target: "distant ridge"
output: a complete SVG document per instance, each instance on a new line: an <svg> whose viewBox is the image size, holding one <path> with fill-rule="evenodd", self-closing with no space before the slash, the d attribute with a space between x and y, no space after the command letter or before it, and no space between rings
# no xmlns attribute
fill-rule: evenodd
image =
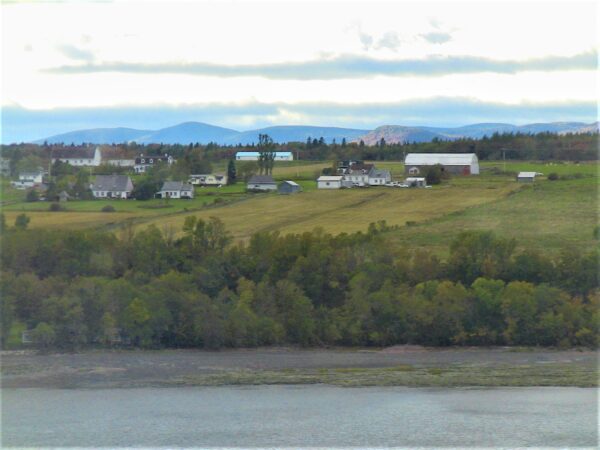
<svg viewBox="0 0 600 450"><path fill-rule="evenodd" d="M535 133L548 132L561 134L568 133L576 133L597 132L599 127L598 122L590 124L575 122L538 123L519 126L501 123L482 123L453 128L417 126L386 125L370 130L347 128L293 125L287 126L275 126L241 132L236 130L212 125L200 122L186 122L157 130L143 130L121 127L80 130L56 135L34 141L36 143L72 143L79 145L83 143L104 144L116 144L133 141L144 144L154 143L175 144L184 144L195 143L206 144L213 142L222 145L246 145L258 142L258 134L268 134L276 143L305 142L308 138L317 139L323 138L328 143L335 141L340 144L344 138L348 142L357 142L361 140L371 146L383 138L387 143L428 142L436 138L446 140L464 138L480 138L497 133Z"/></svg>

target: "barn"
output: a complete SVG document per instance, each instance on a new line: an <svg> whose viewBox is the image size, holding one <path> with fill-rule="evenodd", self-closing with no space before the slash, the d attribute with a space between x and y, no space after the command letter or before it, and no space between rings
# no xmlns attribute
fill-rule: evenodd
<svg viewBox="0 0 600 450"><path fill-rule="evenodd" d="M479 174L479 165L477 156L473 153L466 154L428 153L408 153L405 159L405 174L410 176L423 175L429 166L441 165L444 172L456 175L475 175Z"/></svg>

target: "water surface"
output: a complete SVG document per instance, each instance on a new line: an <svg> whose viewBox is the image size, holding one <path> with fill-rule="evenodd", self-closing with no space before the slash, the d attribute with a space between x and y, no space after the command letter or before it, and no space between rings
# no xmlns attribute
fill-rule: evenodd
<svg viewBox="0 0 600 450"><path fill-rule="evenodd" d="M49 389L2 389L2 446L62 446L111 447L151 446L192 447L243 446L248 447L303 446L438 447L442 446L513 447L531 446L556 447L597 446L597 389L566 388L431 389L390 387L372 388L344 388L311 385L303 386L213 387L71 390Z"/></svg>

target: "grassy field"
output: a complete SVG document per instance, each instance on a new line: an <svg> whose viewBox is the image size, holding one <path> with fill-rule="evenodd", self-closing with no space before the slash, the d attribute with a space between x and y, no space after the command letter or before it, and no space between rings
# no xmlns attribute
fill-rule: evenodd
<svg viewBox="0 0 600 450"><path fill-rule="evenodd" d="M2 183L3 211L9 224L23 211L31 217L30 228L61 227L78 228L95 227L113 229L128 221L133 221L139 229L152 224L179 230L189 214L204 218L216 216L223 220L236 239L245 239L255 232L279 230L283 233L297 233L320 227L332 233L364 231L372 221L386 220L389 225L399 225L399 229L390 232L393 240L410 248L426 247L442 255L446 252L450 241L463 229L494 230L498 235L516 238L521 246L554 252L567 245L583 249L598 244L593 238L593 228L598 222L598 164L506 162L507 174L497 173L503 169L503 162L486 162L481 164L482 175L470 177L455 177L431 189L404 189L380 187L333 191L318 191L313 176L330 162L298 162L277 165L273 175L278 179L296 179L303 187L303 193L290 196L245 193L243 183L222 188L197 188L194 200L170 200L167 205L163 200L137 201L93 201L67 202L65 212L49 212L47 202L27 203L23 201L24 193L10 188L4 179ZM533 185L517 184L513 174L519 171L554 172L569 179L549 181L543 177ZM402 179L403 164L399 162L376 162L377 166L391 170L396 179ZM112 213L99 212L109 203L117 211Z"/></svg>

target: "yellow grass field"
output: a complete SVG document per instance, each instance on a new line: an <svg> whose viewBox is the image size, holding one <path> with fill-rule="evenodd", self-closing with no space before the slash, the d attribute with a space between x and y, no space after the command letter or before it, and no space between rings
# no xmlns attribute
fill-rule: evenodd
<svg viewBox="0 0 600 450"><path fill-rule="evenodd" d="M93 212L77 212L67 211L63 212L35 211L26 211L25 214L31 219L27 228L37 229L41 228L54 229L79 229L100 227L120 223L126 220L140 215L133 212L129 213L123 213L115 212L111 213ZM13 224L17 215L23 213L19 211L4 211L7 224Z"/></svg>
<svg viewBox="0 0 600 450"><path fill-rule="evenodd" d="M409 221L420 222L502 198L519 186L515 184L489 185L483 184L479 186L446 186L441 188L427 189L373 188L344 190L306 192L290 196L283 196L275 194L258 195L251 199L222 207L191 213L175 215L140 221L137 226L144 227L153 224L160 228L166 227L180 231L186 217L190 215L206 219L213 215L219 217L236 239L245 239L259 231L273 231L278 230L282 233L298 233L320 227L327 232L334 233L364 231L373 222L384 220L390 225L404 225Z"/></svg>

